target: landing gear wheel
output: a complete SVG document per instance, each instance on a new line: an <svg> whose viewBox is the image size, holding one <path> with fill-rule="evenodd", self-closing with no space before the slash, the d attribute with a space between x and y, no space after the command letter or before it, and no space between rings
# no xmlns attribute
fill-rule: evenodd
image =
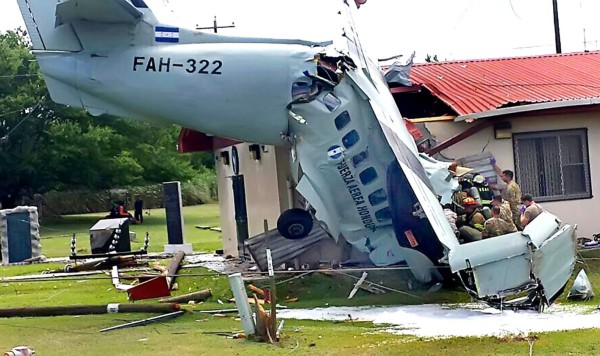
<svg viewBox="0 0 600 356"><path fill-rule="evenodd" d="M295 240L296 239L301 239L307 236L313 228L313 219L308 211L298 208L290 209L281 214L277 222L277 230L286 238Z"/></svg>

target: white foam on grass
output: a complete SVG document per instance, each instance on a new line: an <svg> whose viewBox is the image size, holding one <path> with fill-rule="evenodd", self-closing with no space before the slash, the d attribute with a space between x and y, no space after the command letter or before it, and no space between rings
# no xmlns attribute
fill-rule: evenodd
<svg viewBox="0 0 600 356"><path fill-rule="evenodd" d="M290 309L278 311L277 317L287 319L327 320L332 321L350 320L350 315L353 320L370 321L376 324L387 324L392 326L384 330L388 332L430 338L501 336L522 334L526 335L535 332L544 332L579 329L600 328L600 312L590 307L582 307L553 305L542 313L531 311L516 311L506 310L502 311L479 304L463 304L447 305L429 304L425 305L386 307L338 307L307 309Z"/></svg>

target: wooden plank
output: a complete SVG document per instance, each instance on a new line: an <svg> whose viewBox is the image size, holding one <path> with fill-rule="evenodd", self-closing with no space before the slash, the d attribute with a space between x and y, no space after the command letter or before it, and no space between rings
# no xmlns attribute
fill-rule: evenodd
<svg viewBox="0 0 600 356"><path fill-rule="evenodd" d="M447 115L444 115L440 116L429 117L415 118L407 118L405 119L413 123L422 123L437 122L450 121L454 121L457 116Z"/></svg>

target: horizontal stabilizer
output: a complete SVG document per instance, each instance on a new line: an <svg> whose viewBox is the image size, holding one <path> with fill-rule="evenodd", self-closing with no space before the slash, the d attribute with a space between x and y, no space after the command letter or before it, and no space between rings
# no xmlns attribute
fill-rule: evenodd
<svg viewBox="0 0 600 356"><path fill-rule="evenodd" d="M142 13L126 0L104 0L100 1L94 0L68 0L61 3L56 6L56 26L75 21L84 21L106 23L136 23L139 19L143 17Z"/></svg>
<svg viewBox="0 0 600 356"><path fill-rule="evenodd" d="M17 0L32 42L34 50L44 50L77 52L87 48L100 48L99 44L114 45L112 39L116 39L112 27L118 24L127 25L134 25L142 19L144 14L134 6L126 0ZM93 24L107 27L111 30L107 38L101 36L107 31L103 31ZM88 41L86 46L84 40ZM84 33L79 33L82 29Z"/></svg>

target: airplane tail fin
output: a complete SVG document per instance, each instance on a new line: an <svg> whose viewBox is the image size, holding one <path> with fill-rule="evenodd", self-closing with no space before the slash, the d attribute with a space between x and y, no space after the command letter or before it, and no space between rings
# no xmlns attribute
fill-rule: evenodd
<svg viewBox="0 0 600 356"><path fill-rule="evenodd" d="M58 25L56 14L58 0L51 1L45 0L18 0L18 4L24 20L34 50L81 51L82 47L73 29L70 24L64 24Z"/></svg>
<svg viewBox="0 0 600 356"><path fill-rule="evenodd" d="M17 0L29 34L34 50L62 51L77 52L86 49L96 49L103 46L112 47L117 40L130 41L130 37L121 34L130 32L143 17L151 18L151 13L143 0Z"/></svg>

